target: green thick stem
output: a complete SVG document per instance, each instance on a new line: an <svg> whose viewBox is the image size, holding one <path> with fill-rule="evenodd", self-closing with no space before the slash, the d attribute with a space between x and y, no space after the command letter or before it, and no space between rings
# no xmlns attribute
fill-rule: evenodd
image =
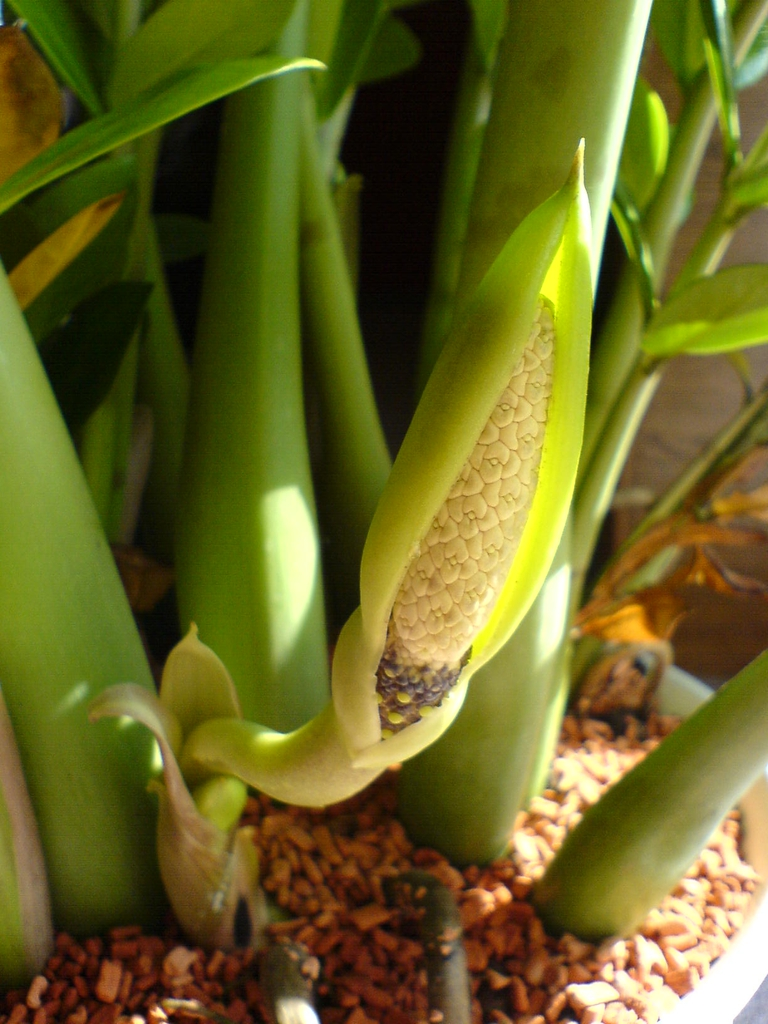
<svg viewBox="0 0 768 1024"><path fill-rule="evenodd" d="M327 701L328 675L319 551L303 409L298 286L299 142L301 79L295 73L245 90L227 100L220 147L210 241L193 362L190 408L180 491L176 544L179 607L183 629L195 620L202 639L216 651L235 680L245 716L279 729L291 729L310 718ZM299 52L303 36L300 4L282 39L287 52Z"/></svg>
<svg viewBox="0 0 768 1024"><path fill-rule="evenodd" d="M490 116L483 142L462 265L457 302L465 302L517 224L564 179L579 139L585 138L585 175L592 216L592 270L596 279L623 136L650 9L649 0L604 0L586 5L574 0L538 0L511 4L509 26L500 47Z"/></svg>
<svg viewBox="0 0 768 1024"><path fill-rule="evenodd" d="M141 510L141 529L142 545L150 554L170 562L173 557L174 526L190 385L188 366L176 324L162 266L155 229L151 223L147 237L148 275L154 286L147 305L148 321L140 346L137 390L138 400L148 405L152 412L153 433L151 465Z"/></svg>
<svg viewBox="0 0 768 1024"><path fill-rule="evenodd" d="M122 542L123 506L133 430L133 418L137 376L139 340L136 335L132 340L108 396L84 426L80 446L83 467L108 539L113 542ZM142 280L146 270L146 242L151 221L150 210L160 138L160 132L151 132L133 143L137 159L138 203L128 247L124 280Z"/></svg>
<svg viewBox="0 0 768 1024"><path fill-rule="evenodd" d="M328 571L339 621L343 622L359 603L359 567L368 528L390 470L390 460L371 385L346 258L332 199L322 169L317 143L313 101L308 95L304 107L301 154L301 283L305 331L309 346L321 417L320 459L317 476L321 521L328 538Z"/></svg>
<svg viewBox="0 0 768 1024"><path fill-rule="evenodd" d="M594 457L593 465L580 490L574 512L573 555L573 596L572 607L577 610L581 604L586 576L596 541L603 522L612 502L614 493L638 430L656 390L661 371L646 369L641 359L636 366L614 406L611 416L605 425L602 442Z"/></svg>
<svg viewBox="0 0 768 1024"><path fill-rule="evenodd" d="M608 936L628 934L685 874L722 818L764 768L768 754L768 652L761 655L720 690L584 814L582 821L569 835L535 890L535 902L547 930L556 933L567 931L591 942Z"/></svg>
<svg viewBox="0 0 768 1024"><path fill-rule="evenodd" d="M487 123L492 93L491 78L480 55L473 33L467 43L448 151L433 259L433 272L423 326L417 386L420 394L436 361L453 319L457 289L474 185L479 161L484 130Z"/></svg>
<svg viewBox="0 0 768 1024"><path fill-rule="evenodd" d="M537 598L511 640L472 679L462 711L452 727L430 747L404 764L399 775L400 816L413 842L438 848L455 863L484 863L501 854L507 846L515 816L528 793L528 786L551 708L561 711L562 701L558 701L569 617L569 574L564 541L549 576Z"/></svg>
<svg viewBox="0 0 768 1024"><path fill-rule="evenodd" d="M4 273L0 279L0 439L3 486L0 490L0 571L7 584L0 589L0 673L42 839L57 926L77 934L98 933L113 925L137 920L152 924L163 906L154 854L155 807L145 788L151 774L152 742L144 730L110 725L96 729L87 722L86 705L93 695L118 680L130 680L152 688L153 682L127 601L63 421Z"/></svg>

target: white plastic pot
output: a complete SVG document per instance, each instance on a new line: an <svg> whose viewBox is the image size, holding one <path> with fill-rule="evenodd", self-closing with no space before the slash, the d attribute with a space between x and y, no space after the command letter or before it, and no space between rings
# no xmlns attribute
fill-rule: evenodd
<svg viewBox="0 0 768 1024"><path fill-rule="evenodd" d="M744 852L748 861L764 880L753 897L744 927L733 940L730 949L715 964L697 988L683 998L673 1012L664 1016L659 1024L730 1024L750 1000L768 974L768 770L753 785L740 802L744 834ZM675 667L666 674L659 691L661 712L685 716L690 714L713 693L705 684Z"/></svg>

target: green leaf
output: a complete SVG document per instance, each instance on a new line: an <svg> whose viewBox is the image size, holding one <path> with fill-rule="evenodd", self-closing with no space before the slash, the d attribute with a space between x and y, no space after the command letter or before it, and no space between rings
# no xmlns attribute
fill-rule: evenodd
<svg viewBox="0 0 768 1024"><path fill-rule="evenodd" d="M496 54L507 20L507 0L469 0L469 5L472 13L475 38L486 69L490 70L494 64Z"/></svg>
<svg viewBox="0 0 768 1024"><path fill-rule="evenodd" d="M113 0L73 0L75 6L98 27L105 39L113 41L115 36L116 6Z"/></svg>
<svg viewBox="0 0 768 1024"><path fill-rule="evenodd" d="M31 35L59 79L73 90L91 115L95 115L104 110L99 85L101 78L100 72L110 59L109 49L105 39L91 22L67 0L14 0L14 9L19 16L27 21Z"/></svg>
<svg viewBox="0 0 768 1024"><path fill-rule="evenodd" d="M273 41L290 14L295 0L229 0L223 5L220 0L167 0L123 46L118 53L109 90L112 106L117 107L181 70L201 63L252 57L261 52Z"/></svg>
<svg viewBox="0 0 768 1024"><path fill-rule="evenodd" d="M38 343L56 329L60 322L82 302L110 282L119 278L123 273L129 237L133 226L137 200L135 190L131 190L126 196L120 207L102 230L80 254L54 278L25 311L30 331Z"/></svg>
<svg viewBox="0 0 768 1024"><path fill-rule="evenodd" d="M728 185L728 192L733 201L740 207L746 209L754 209L768 204L768 166L763 166L752 173L729 180Z"/></svg>
<svg viewBox="0 0 768 1024"><path fill-rule="evenodd" d="M716 102L726 157L729 167L735 166L740 158L741 131L734 79L735 62L731 23L726 0L699 0L705 32L704 47Z"/></svg>
<svg viewBox="0 0 768 1024"><path fill-rule="evenodd" d="M662 98L641 78L637 78L621 157L619 176L640 213L645 209L654 194L659 181L666 167L669 145L669 125L666 111Z"/></svg>
<svg viewBox="0 0 768 1024"><path fill-rule="evenodd" d="M54 329L62 318L84 299L121 273L136 202L132 188L135 181L135 160L129 154L112 159L100 161L69 176L26 203L15 206L0 218L0 251L5 257L6 220L8 224L7 234L16 246L11 252L21 258L79 211L105 197L123 191L130 191L120 209L95 239L40 295L30 306L26 313L32 334L38 342ZM10 271L17 261L5 264Z"/></svg>
<svg viewBox="0 0 768 1024"><path fill-rule="evenodd" d="M318 115L323 119L330 116L348 89L357 82L366 62L381 23L386 14L386 0L345 0L328 70L319 83L317 94Z"/></svg>
<svg viewBox="0 0 768 1024"><path fill-rule="evenodd" d="M207 251L210 232L210 224L201 218L182 214L161 214L154 217L163 264L170 264L184 261L202 255Z"/></svg>
<svg viewBox="0 0 768 1024"><path fill-rule="evenodd" d="M740 90L750 87L762 79L768 71L768 21L766 21L759 30L745 57L736 69L734 79L736 88Z"/></svg>
<svg viewBox="0 0 768 1024"><path fill-rule="evenodd" d="M0 188L0 214L33 191L94 159L179 117L188 112L258 81L288 72L321 67L317 62L302 59L290 60L276 56L265 56L246 60L229 61L192 68L178 73L173 80L154 88L118 110L103 114L69 132L10 178Z"/></svg>
<svg viewBox="0 0 768 1024"><path fill-rule="evenodd" d="M44 233L39 230L26 204L18 204L0 217L0 259L8 274L12 271L18 262L22 259L43 240Z"/></svg>
<svg viewBox="0 0 768 1024"><path fill-rule="evenodd" d="M704 67L706 63L702 42L703 34L699 0L655 0L652 10L651 23L657 41L661 50L682 88L685 89Z"/></svg>
<svg viewBox="0 0 768 1024"><path fill-rule="evenodd" d="M380 23L364 64L357 79L357 84L363 84L388 78L403 73L419 62L422 52L421 43L413 31L401 20L392 16L386 16Z"/></svg>
<svg viewBox="0 0 768 1024"><path fill-rule="evenodd" d="M768 341L768 265L745 265L725 269L709 277L698 279L667 301L653 318L643 340L643 349L649 356L666 357L682 352L702 355L723 353Z"/></svg>
<svg viewBox="0 0 768 1024"><path fill-rule="evenodd" d="M81 210L102 198L132 188L136 179L136 165L134 155L122 154L85 167L63 179L39 195L32 198L26 204L39 230L44 236L50 234Z"/></svg>
<svg viewBox="0 0 768 1024"><path fill-rule="evenodd" d="M48 336L40 346L40 355L62 412L70 431L76 431L105 398L112 384L131 338L139 323L152 286L143 282L115 282L77 306L67 323Z"/></svg>

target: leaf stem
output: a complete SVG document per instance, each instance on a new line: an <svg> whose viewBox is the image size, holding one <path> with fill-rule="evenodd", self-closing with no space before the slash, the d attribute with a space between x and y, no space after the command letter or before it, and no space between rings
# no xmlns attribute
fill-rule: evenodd
<svg viewBox="0 0 768 1024"><path fill-rule="evenodd" d="M492 81L480 54L474 32L470 33L467 42L447 156L434 250L433 271L422 333L417 385L418 393L422 391L441 349L453 318L464 244L469 218L470 208L485 127L487 123L492 97Z"/></svg>
<svg viewBox="0 0 768 1024"><path fill-rule="evenodd" d="M299 138L302 83L298 75L287 75L239 92L227 101L219 151L210 240L198 321L176 536L179 607L183 630L195 620L202 636L226 664L237 686L245 716L282 730L295 728L323 707L328 695L328 666L319 547L303 405L299 310ZM305 4L297 6L279 44L284 52L298 53L303 45Z"/></svg>
<svg viewBox="0 0 768 1024"><path fill-rule="evenodd" d="M371 518L389 473L391 463L374 398L343 245L330 192L324 176L317 142L313 100L307 87L304 105L301 144L301 259L300 266L305 338L308 345L321 413L321 435L318 495L322 523L328 535L329 550L328 567L339 620L343 622L359 603L359 565Z"/></svg>

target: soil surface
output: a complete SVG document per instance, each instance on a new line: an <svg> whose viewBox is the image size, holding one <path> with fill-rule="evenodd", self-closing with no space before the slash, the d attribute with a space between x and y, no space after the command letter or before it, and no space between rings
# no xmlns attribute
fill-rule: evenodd
<svg viewBox="0 0 768 1024"><path fill-rule="evenodd" d="M460 910L471 982L473 1024L602 1024L654 1024L703 978L740 926L758 878L739 853L739 816L733 811L675 891L631 938L609 941L596 948L571 936L548 938L527 898L532 884L585 806L674 726L672 720L653 717L645 727L632 722L626 735L616 738L604 722L567 719L547 789L517 821L509 856L486 867L455 868L433 850L414 848L396 818L395 772L389 773L355 799L320 812L277 806L263 796L250 800L245 818L255 827L264 887L276 904L293 916L270 927L271 940L299 943L307 948L306 973L315 980L316 1003L322 1024L436 1024L443 1018L428 1006L426 972L417 921L405 910L387 905L385 880L415 867L430 872L452 890ZM107 936L79 942L64 934L57 937L55 954L28 990L9 993L0 1005L0 1024L160 1024L168 1019L187 1024L204 1013L240 1024L265 1020L266 1007L258 970L260 955L250 950L229 954L189 948L171 922L164 937L142 935L137 927L116 928Z"/></svg>

